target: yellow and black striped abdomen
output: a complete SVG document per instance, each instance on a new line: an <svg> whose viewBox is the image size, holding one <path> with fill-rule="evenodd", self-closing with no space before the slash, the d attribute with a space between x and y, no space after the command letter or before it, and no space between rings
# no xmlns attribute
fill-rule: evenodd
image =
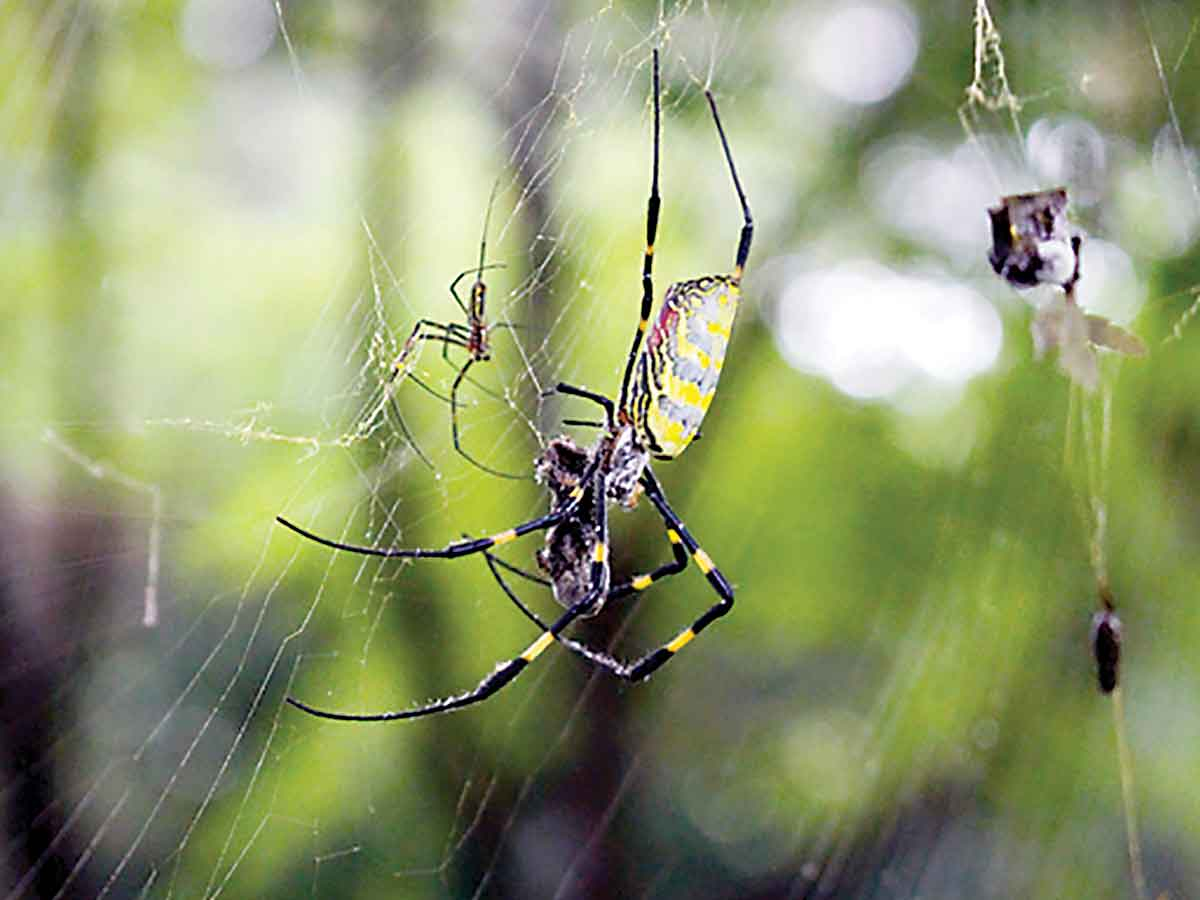
<svg viewBox="0 0 1200 900"><path fill-rule="evenodd" d="M658 317L650 329L636 364L629 400L629 411L639 439L651 453L660 458L672 458L681 454L698 432L717 387L740 298L739 283L733 276L708 276L674 284L668 290Z"/></svg>

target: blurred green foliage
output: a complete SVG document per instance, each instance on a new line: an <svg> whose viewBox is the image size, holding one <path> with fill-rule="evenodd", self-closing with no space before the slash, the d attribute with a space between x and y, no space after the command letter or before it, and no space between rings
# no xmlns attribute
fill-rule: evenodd
<svg viewBox="0 0 1200 900"><path fill-rule="evenodd" d="M0 4L0 129L5 413L0 434L6 555L5 779L10 847L4 885L16 896L714 896L1134 897L1111 701L1096 691L1086 629L1097 599L1090 547L1096 502L1108 515L1104 557L1126 631L1123 700L1150 896L1188 897L1200 891L1200 707L1196 668L1200 450L1200 333L1176 326L1197 297L1195 144L1200 134L1200 14L1183 4L1018 3L992 8L1023 125L1086 121L1108 154L1084 185L1078 219L1128 255L1146 303L1132 326L1152 348L1146 360L1105 360L1102 392L1086 396L1030 347L1030 307L987 269L985 208L949 228L980 239L968 257L887 215L865 173L902 138L944 157L970 150L958 116L975 53L971 4L909 3L919 51L910 78L883 103L859 106L822 98L811 73L824 4L480 4L85 2ZM674 505L738 589L736 608L645 686L617 685L553 651L511 687L472 712L385 726L325 724L283 705L289 693L322 707L378 712L463 690L536 636L476 560L403 564L331 553L273 525L276 513L348 541L425 547L502 529L545 509L540 486L486 477L453 453L446 404L405 380L395 404L437 472L415 456L385 400L388 367L417 318L457 319L446 285L476 259L490 187L500 177L487 272L495 342L463 409L464 442L499 468L520 471L577 406L538 395L561 379L615 393L636 316L650 159L649 51L664 46L663 209L655 288L730 265L740 220L699 88L712 83L758 224L743 312L703 440L659 473ZM988 298L1003 318L1004 346L988 370L961 385L917 384L886 399L859 400L784 362L777 314L798 271L856 260L939 275ZM694 568L578 631L627 655L664 640L712 601ZM613 513L614 569L641 572L669 556L655 515ZM1053 185L1008 182L1005 158L1020 149L1004 115L982 112L976 137L1003 190ZM161 527L160 623L140 626L154 527ZM417 371L438 391L455 376L430 342ZM1106 397L1111 396L1110 457L1096 478ZM956 209L953 182L917 218ZM546 592L517 581L521 594L550 615ZM506 557L532 568L535 537ZM1170 182L1172 147L1192 180ZM138 484L161 491L159 521Z"/></svg>

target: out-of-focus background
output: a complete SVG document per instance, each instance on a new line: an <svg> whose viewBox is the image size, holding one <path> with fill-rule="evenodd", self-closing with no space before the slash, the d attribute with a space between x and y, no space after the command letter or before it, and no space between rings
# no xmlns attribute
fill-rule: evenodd
<svg viewBox="0 0 1200 900"><path fill-rule="evenodd" d="M1192 897L1200 895L1200 493L1200 329L1188 320L1199 294L1200 10L1164 0L1133 4L920 2L302 2L298 0L18 0L0 5L0 597L2 885L6 897ZM543 487L481 471L454 451L447 394L465 356L424 341L392 383L388 373L418 320L463 321L447 286L477 262L494 185L485 256L493 351L460 386L461 448L491 469L528 477L537 450L589 405L540 396L560 379L615 393L637 318L651 148L650 58L663 55L662 209L655 286L731 268L741 218L702 90L713 89L757 223L741 314L703 439L657 472L679 512L737 589L737 607L645 685L624 686L556 647L482 707L421 721L370 725L321 722L284 704L287 694L338 711L381 712L464 690L536 636L477 559L407 563L334 553L273 524L280 512L325 536L378 546L430 546L503 529L546 510ZM1101 359L1099 388L1087 393L1033 348L1029 324L1053 291L1019 293L990 272L987 208L1005 194L1064 185L1084 242L1080 302L1141 336L1146 357ZM628 657L670 638L713 600L695 567L575 630L575 636ZM1099 693L1087 633L1106 571L1126 629L1119 700ZM614 571L629 575L670 558L661 524L646 505L612 517ZM555 605L543 587L515 578L520 595L546 617ZM533 569L536 535L504 548L510 563Z"/></svg>

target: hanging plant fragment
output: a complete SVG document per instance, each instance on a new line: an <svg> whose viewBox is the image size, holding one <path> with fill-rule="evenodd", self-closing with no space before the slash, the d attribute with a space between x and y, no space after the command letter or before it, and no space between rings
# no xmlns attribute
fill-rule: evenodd
<svg viewBox="0 0 1200 900"><path fill-rule="evenodd" d="M1045 282L1070 290L1079 276L1078 250L1082 241L1082 235L1072 230L1066 218L1067 194L1065 189L1060 188L1041 192L1004 197L998 206L990 209L993 244L988 258L995 272L1018 288L1032 287Z"/></svg>
<svg viewBox="0 0 1200 900"><path fill-rule="evenodd" d="M1035 350L1039 358L1050 349L1058 348L1060 368L1075 382L1090 390L1098 383L1099 371L1095 349L1099 348L1130 356L1145 356L1145 346L1139 338L1100 315L1085 313L1076 300L1075 287L1081 275L1079 256L1084 234L1070 225L1066 215L1068 197L1064 187L1039 192L1007 196L989 211L993 239L988 261L999 276L1021 290L1045 284L1062 291L1039 307L1032 326Z"/></svg>

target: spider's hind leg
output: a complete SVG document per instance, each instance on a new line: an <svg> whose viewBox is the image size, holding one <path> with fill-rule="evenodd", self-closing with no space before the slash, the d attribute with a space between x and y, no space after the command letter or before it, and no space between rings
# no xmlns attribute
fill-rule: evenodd
<svg viewBox="0 0 1200 900"><path fill-rule="evenodd" d="M463 447L460 437L460 431L458 413L459 408L458 395L459 388L464 380L472 380L467 378L467 374L476 360L472 358L466 361L453 382L450 394L452 440L454 448L461 456L478 469L494 476L512 480L529 480L530 476L521 474L506 472L496 469L478 460Z"/></svg>
<svg viewBox="0 0 1200 900"><path fill-rule="evenodd" d="M569 649L625 680L635 682L644 680L671 659L709 625L732 610L734 599L733 588L670 506L652 472L647 468L643 472L642 483L647 497L654 505L667 528L676 559L646 574L610 589L609 596L621 597L646 588L656 580L683 571L689 556L702 571L718 598L701 616L669 642L631 662L623 662L605 653L589 648L569 639L558 639Z"/></svg>

